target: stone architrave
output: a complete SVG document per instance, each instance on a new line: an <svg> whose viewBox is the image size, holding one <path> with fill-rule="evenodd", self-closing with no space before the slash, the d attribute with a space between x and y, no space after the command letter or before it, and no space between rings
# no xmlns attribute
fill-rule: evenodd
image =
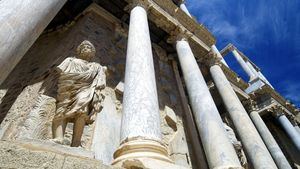
<svg viewBox="0 0 300 169"><path fill-rule="evenodd" d="M241 140L242 144L245 149L245 151L250 162L256 169L276 169L277 167L264 143L247 113L245 109L239 99L225 75L221 68L222 64L221 65L220 59L217 54L212 51L209 59L210 61L210 72L217 89L219 92L225 106L233 122L235 128Z"/></svg>
<svg viewBox="0 0 300 169"><path fill-rule="evenodd" d="M148 3L141 1L133 1L130 5L132 8L130 12L130 18L128 40L126 60L125 79L121 129L121 144L114 154L115 159L113 163L115 165L121 164L125 161L131 159L143 158L158 159L164 161L171 162L168 156L167 148L161 143L162 139L160 125L160 118L158 100L154 67L150 36L147 15Z"/></svg>
<svg viewBox="0 0 300 169"><path fill-rule="evenodd" d="M187 40L179 33L176 43L176 48L180 64L183 74L191 104L193 112L195 116L197 127L201 138L208 163L210 168L222 168L226 169L233 168L242 168L239 161L234 149L227 136L223 124L222 120L205 81L196 61L192 51Z"/></svg>
<svg viewBox="0 0 300 169"><path fill-rule="evenodd" d="M0 84L4 81L9 74L21 59L27 51L39 36L54 17L66 2L68 0L23 0L19 1L5 0L1 0L0 3L0 55Z"/></svg>

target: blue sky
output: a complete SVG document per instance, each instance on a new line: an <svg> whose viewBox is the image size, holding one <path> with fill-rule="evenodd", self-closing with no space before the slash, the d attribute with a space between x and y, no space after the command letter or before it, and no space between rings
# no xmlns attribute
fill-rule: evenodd
<svg viewBox="0 0 300 169"><path fill-rule="evenodd" d="M245 54L258 66L259 66L266 77L270 81L277 91L295 104L300 108L300 0L187 0L186 5L192 15L196 17L199 22L204 24L215 36L217 40L217 46L220 50L229 43L233 43L237 48ZM241 77L246 78L245 74L234 59L232 55L227 55L225 59L231 68L237 72Z"/></svg>

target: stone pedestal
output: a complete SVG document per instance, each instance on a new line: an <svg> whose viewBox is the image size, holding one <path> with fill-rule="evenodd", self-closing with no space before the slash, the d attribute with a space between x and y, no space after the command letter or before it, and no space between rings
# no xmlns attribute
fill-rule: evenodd
<svg viewBox="0 0 300 169"><path fill-rule="evenodd" d="M273 158L279 169L292 169L290 165L285 156L281 150L279 146L269 130L260 116L256 110L252 110L254 111L251 111L250 116L257 129L266 145Z"/></svg>
<svg viewBox="0 0 300 169"><path fill-rule="evenodd" d="M291 140L294 144L300 153L300 135L296 130L289 120L284 114L281 114L277 116L277 119L279 123L282 127Z"/></svg>
<svg viewBox="0 0 300 169"><path fill-rule="evenodd" d="M13 69L31 46L50 22L62 7L67 0L44 0L40 1L32 0L17 1L7 0L2 0L0 3L0 44L0 84L5 80L8 75Z"/></svg>
<svg viewBox="0 0 300 169"><path fill-rule="evenodd" d="M115 161L114 159L113 165L128 159L141 158L152 158L167 161L169 161L167 150L165 146L161 144L161 139L160 120L158 100L152 52L149 30L148 25L146 7L142 4L138 4L131 10L130 19L128 41L126 62L125 79L123 102L123 109L121 129L121 144L118 150L114 154Z"/></svg>
<svg viewBox="0 0 300 169"><path fill-rule="evenodd" d="M256 79L257 77L251 70L248 66L244 60L240 55L236 49L233 49L232 52L234 56L240 65L247 74L249 77L250 78L249 81L250 82Z"/></svg>
<svg viewBox="0 0 300 169"><path fill-rule="evenodd" d="M221 59L214 53L211 55L212 59L217 60L210 66L210 72L221 97L227 110L240 138L252 165L257 169L272 169L277 168L273 160L260 136L252 122L243 106L226 77L220 66L222 64L217 61Z"/></svg>
<svg viewBox="0 0 300 169"><path fill-rule="evenodd" d="M197 126L203 145L204 149L207 159L210 168L221 168L225 169L234 168L242 168L240 164L237 156L234 149L227 136L220 116L201 72L195 59L191 49L188 43L185 39L179 39L176 43L176 47L181 68L188 92L189 97L193 112L196 120Z"/></svg>

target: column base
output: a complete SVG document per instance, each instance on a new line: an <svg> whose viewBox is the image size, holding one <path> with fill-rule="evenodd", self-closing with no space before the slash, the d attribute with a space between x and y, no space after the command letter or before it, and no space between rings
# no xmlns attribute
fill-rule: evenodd
<svg viewBox="0 0 300 169"><path fill-rule="evenodd" d="M141 158L147 158L159 160L171 163L173 163L171 159L169 159L168 154L167 148L164 145L157 141L153 140L150 140L141 139L137 140L132 140L124 143L118 148L114 154L114 160L111 165L122 165L122 164L125 160L129 160Z"/></svg>

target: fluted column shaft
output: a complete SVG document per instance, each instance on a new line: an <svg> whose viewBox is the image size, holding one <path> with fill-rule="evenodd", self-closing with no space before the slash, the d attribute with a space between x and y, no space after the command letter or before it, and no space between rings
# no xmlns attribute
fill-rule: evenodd
<svg viewBox="0 0 300 169"><path fill-rule="evenodd" d="M300 153L300 135L291 123L287 117L283 114L282 114L278 116L277 119L280 124L292 141L297 148Z"/></svg>
<svg viewBox="0 0 300 169"><path fill-rule="evenodd" d="M257 76L253 73L244 60L237 51L236 49L233 49L232 52L234 56L240 65L249 77L251 79L249 80L250 82L253 81L256 77Z"/></svg>
<svg viewBox="0 0 300 169"><path fill-rule="evenodd" d="M170 161L167 157L167 150L161 143L160 117L159 110L154 67L151 43L147 17L146 6L138 4L130 11L130 19L126 59L125 80L123 103L123 108L121 128L121 145L114 155L115 159L114 164L126 159L144 157L159 159Z"/></svg>
<svg viewBox="0 0 300 169"><path fill-rule="evenodd" d="M21 59L50 22L62 7L67 0L21 0L17 1L9 0L1 0L0 3L0 55L0 84L4 81L9 74Z"/></svg>
<svg viewBox="0 0 300 169"><path fill-rule="evenodd" d="M241 168L240 164L234 149L227 136L220 116L201 72L195 59L191 49L187 41L183 39L181 39L176 42L176 48L180 64L187 89L193 112L195 116L198 129L209 165L211 169L218 168L228 168L233 167Z"/></svg>
<svg viewBox="0 0 300 169"><path fill-rule="evenodd" d="M219 64L221 63L215 63L210 68L210 72L226 108L231 118L244 147L249 158L255 169L273 169L277 168L273 160L260 136L247 113L239 99L233 89L230 83L227 79ZM216 53L213 57L217 57Z"/></svg>
<svg viewBox="0 0 300 169"><path fill-rule="evenodd" d="M278 168L281 169L292 169L290 165L282 151L276 141L267 127L261 117L257 111L254 110L250 112L250 116L257 129L259 133L266 145Z"/></svg>

